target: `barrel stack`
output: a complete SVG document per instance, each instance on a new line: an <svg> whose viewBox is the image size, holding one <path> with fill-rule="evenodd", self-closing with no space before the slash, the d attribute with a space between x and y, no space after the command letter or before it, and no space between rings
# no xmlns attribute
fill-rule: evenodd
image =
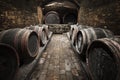
<svg viewBox="0 0 120 80"><path fill-rule="evenodd" d="M118 36L114 35L114 33L107 29L99 28L87 27L89 28L80 28L76 26L72 27L69 33L71 43L73 48L77 54L80 59L80 63L82 64L84 68L87 73L87 75L91 78L89 79L96 80L119 80L120 78L120 64L120 36ZM72 35L72 39L71 37ZM74 36L74 40L73 38Z"/></svg>
<svg viewBox="0 0 120 80"><path fill-rule="evenodd" d="M81 58L84 62L86 59L86 52L89 44L94 40L102 38L108 38L106 37L110 38L108 37L113 37L113 33L110 31L106 29L98 28L85 28L87 29L82 29L79 31L78 31L76 40L75 41L75 48L80 55Z"/></svg>
<svg viewBox="0 0 120 80"><path fill-rule="evenodd" d="M75 49L78 54L80 55L81 59L81 60L86 61L86 53L88 46L92 41L97 39L109 37L107 38L112 37L113 37L113 33L110 31L106 29L98 28L94 28L90 26L78 25L72 25L71 28L70 33L69 31L70 38L72 45Z"/></svg>
<svg viewBox="0 0 120 80"><path fill-rule="evenodd" d="M50 33L49 29L47 25L45 25L42 27L39 26L41 25L35 25L37 26L33 26L22 28L16 28L12 29L4 30L0 32L0 53L1 51L0 58L0 63L1 61L0 68L1 66L0 71L1 71L0 74L0 80L13 80L17 78L14 76L18 76L17 74L20 68L26 65L28 65L34 61L34 59L37 63L36 58L36 57L40 55L39 52L40 52L40 48L45 46L50 38L51 31Z"/></svg>

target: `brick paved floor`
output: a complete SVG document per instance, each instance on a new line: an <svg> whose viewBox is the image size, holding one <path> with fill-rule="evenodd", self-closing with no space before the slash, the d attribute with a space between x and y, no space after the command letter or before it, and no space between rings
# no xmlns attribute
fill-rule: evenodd
<svg viewBox="0 0 120 80"><path fill-rule="evenodd" d="M52 37L52 38L46 49L43 54L36 68L31 76L31 80L86 80L85 77L85 76L82 70L80 65L79 64L78 60L75 54L72 50L70 44L70 43L66 36L61 34L62 35L58 34L54 34Z"/></svg>

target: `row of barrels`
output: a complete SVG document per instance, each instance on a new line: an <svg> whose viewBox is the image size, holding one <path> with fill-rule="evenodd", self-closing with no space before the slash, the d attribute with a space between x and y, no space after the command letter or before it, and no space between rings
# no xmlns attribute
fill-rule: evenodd
<svg viewBox="0 0 120 80"><path fill-rule="evenodd" d="M71 25L71 29L69 33L70 35L70 39L72 43L72 45L78 54L81 60L81 61L85 63L87 68L87 72L89 73L91 79L94 80L120 80L120 62L120 36L115 36L110 30L99 28L94 28L89 26L77 25Z"/></svg>
<svg viewBox="0 0 120 80"><path fill-rule="evenodd" d="M45 14L44 23L47 24L62 24L60 23L67 24L73 24L77 22L77 15L73 13L65 14L61 19L61 17L58 12L54 11L49 11L49 12Z"/></svg>
<svg viewBox="0 0 120 80"><path fill-rule="evenodd" d="M48 26L44 25L41 27L37 25L38 26L33 26L22 28L24 29L18 28L5 30L0 32L0 54L1 52L0 57L0 80L14 80L15 76L19 69L22 65L26 65L32 62L36 57L39 53L39 48L44 46L47 42L47 41L49 38L49 33Z"/></svg>

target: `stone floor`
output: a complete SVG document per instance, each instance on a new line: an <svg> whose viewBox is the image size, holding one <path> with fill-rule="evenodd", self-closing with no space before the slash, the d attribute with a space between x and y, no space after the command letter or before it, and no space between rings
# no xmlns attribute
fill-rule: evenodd
<svg viewBox="0 0 120 80"><path fill-rule="evenodd" d="M46 49L42 55L42 56L37 66L32 74L30 78L30 80L86 80L85 75L79 63L79 59L78 58L75 54L71 48L70 43L66 36L62 34L54 34L51 39L51 40Z"/></svg>

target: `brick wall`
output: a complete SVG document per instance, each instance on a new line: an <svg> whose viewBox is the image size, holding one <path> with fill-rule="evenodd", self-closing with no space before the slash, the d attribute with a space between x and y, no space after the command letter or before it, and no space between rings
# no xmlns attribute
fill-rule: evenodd
<svg viewBox="0 0 120 80"><path fill-rule="evenodd" d="M0 28L6 28L4 29L10 28L19 27L23 27L35 24L37 24L37 18L36 13L31 13L26 11L12 10L7 10L9 11L4 11L1 15L2 19L1 17L2 21L2 23L0 24L2 27Z"/></svg>
<svg viewBox="0 0 120 80"><path fill-rule="evenodd" d="M37 11L38 13L36 5L35 6L31 5L31 7L29 7L29 9L25 7L26 8L20 8L15 6L10 3L9 4L4 2L0 2L0 30L2 30L10 28L21 27L21 28L27 26L36 24L40 23L38 20L38 15ZM17 5L17 3L13 3L16 5ZM18 4L20 5L19 2ZM3 4L4 3L6 4Z"/></svg>
<svg viewBox="0 0 120 80"><path fill-rule="evenodd" d="M119 34L120 36L120 1L118 0L108 0L110 1L106 0L93 0L89 1L85 0L81 3L81 6L79 10L78 18L78 22L79 24L88 25L92 26L97 27L107 28L111 30L116 34Z"/></svg>

